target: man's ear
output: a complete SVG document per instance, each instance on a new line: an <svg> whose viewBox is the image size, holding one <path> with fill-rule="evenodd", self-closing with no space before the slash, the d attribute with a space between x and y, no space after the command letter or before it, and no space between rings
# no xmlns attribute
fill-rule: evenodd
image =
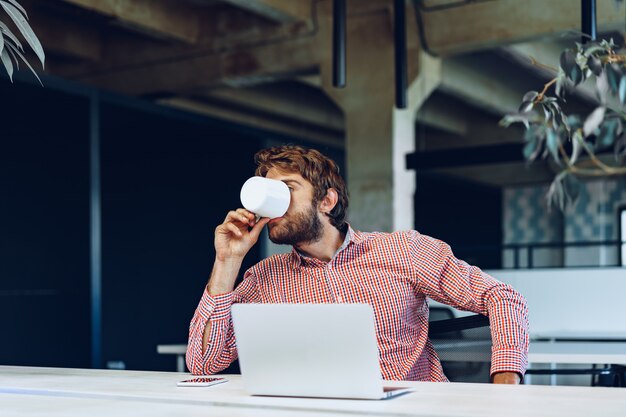
<svg viewBox="0 0 626 417"><path fill-rule="evenodd" d="M319 204L319 210L325 214L329 214L336 205L338 201L338 195L337 191L333 188L329 188L326 194Z"/></svg>

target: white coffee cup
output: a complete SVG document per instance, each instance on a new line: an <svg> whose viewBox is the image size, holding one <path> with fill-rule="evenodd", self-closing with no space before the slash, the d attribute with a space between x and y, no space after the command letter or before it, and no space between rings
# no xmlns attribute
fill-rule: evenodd
<svg viewBox="0 0 626 417"><path fill-rule="evenodd" d="M256 176L248 179L242 187L240 196L243 207L261 217L267 217L271 219L284 216L290 204L290 190L284 182L263 177Z"/></svg>

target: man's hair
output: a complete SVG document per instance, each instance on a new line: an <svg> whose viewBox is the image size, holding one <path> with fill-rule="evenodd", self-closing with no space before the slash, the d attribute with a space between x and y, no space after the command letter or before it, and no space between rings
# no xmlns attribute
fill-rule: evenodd
<svg viewBox="0 0 626 417"><path fill-rule="evenodd" d="M313 199L314 203L320 202L326 195L329 188L335 189L338 195L338 201L334 208L327 214L332 225L341 231L345 230L348 204L348 191L344 179L340 176L339 168L334 161L317 150L291 145L285 145L264 149L257 152L254 159L257 166L255 175L265 177L268 171L273 168L289 173L297 173L313 185L314 193Z"/></svg>

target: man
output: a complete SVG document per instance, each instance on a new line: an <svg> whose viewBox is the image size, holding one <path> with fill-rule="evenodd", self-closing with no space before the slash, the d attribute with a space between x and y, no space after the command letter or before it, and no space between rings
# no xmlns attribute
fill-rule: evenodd
<svg viewBox="0 0 626 417"><path fill-rule="evenodd" d="M291 202L285 216L275 219L262 218L256 222L254 214L242 208L230 212L215 232L216 257L211 276L191 323L186 364L193 374L211 374L226 368L237 356L230 312L232 303L368 303L374 308L382 376L389 380L447 381L438 358L428 337L428 297L460 309L488 315L491 323L493 344L491 375L494 383L519 383L527 365L528 337L527 307L524 298L511 288L453 256L449 246L442 242L414 231L387 233L366 233L353 230L346 221L348 202L347 189L336 164L318 151L294 146L279 146L256 153L257 175L285 182L291 191ZM246 271L242 282L234 288L243 258L255 243L266 224L273 243L293 245L292 252L267 258Z"/></svg>

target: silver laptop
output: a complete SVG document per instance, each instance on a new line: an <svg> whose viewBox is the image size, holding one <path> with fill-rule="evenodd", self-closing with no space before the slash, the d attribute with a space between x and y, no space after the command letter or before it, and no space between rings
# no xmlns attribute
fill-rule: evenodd
<svg viewBox="0 0 626 417"><path fill-rule="evenodd" d="M253 395L333 398L370 399L383 399L409 392L407 388L383 387L379 363L379 356L375 333L373 308L366 304L235 304L231 308L242 376L246 392Z"/></svg>

